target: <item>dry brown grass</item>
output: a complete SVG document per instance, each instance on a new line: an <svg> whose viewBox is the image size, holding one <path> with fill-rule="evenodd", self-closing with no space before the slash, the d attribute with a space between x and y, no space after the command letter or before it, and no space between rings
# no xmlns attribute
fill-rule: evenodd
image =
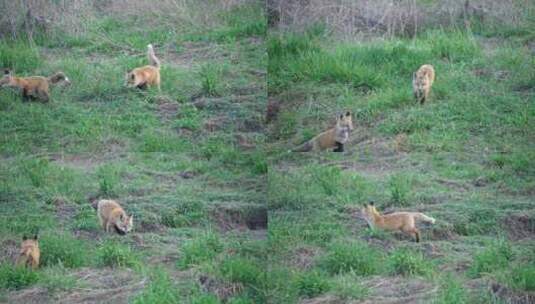
<svg viewBox="0 0 535 304"><path fill-rule="evenodd" d="M0 11L6 12L0 16L0 38L11 38L16 39L26 34L31 40L35 32L49 32L53 30L60 30L72 34L82 34L88 30L89 21L102 16L111 15L118 18L131 17L137 17L144 26L149 25L153 22L162 25L166 25L178 30L183 27L193 25L203 28L209 28L217 25L219 21L216 15L229 10L235 6L252 1L248 0L221 0L217 1L201 0L161 0L157 1L145 0L106 0L90 1L78 0L66 1L34 0L22 1L0 0Z"/></svg>
<svg viewBox="0 0 535 304"><path fill-rule="evenodd" d="M324 24L332 31L348 38L372 33L377 34L412 36L431 26L433 27L470 26L469 20L487 21L498 22L517 26L521 21L529 0L445 0L441 1L405 0L357 0L353 1L345 0L296 0L292 1L280 0L268 0L268 7L270 18L270 25L282 29L304 29L313 24Z"/></svg>

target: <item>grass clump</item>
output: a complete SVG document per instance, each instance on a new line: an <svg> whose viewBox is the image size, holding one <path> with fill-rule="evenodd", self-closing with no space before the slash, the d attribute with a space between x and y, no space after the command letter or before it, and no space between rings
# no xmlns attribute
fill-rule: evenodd
<svg viewBox="0 0 535 304"><path fill-rule="evenodd" d="M161 217L161 223L166 226L172 228L178 228L182 227L195 225L203 221L205 217L206 212L204 207L202 203L198 201L186 201L182 202L179 202L177 207L170 211L166 211Z"/></svg>
<svg viewBox="0 0 535 304"><path fill-rule="evenodd" d="M345 243L336 243L330 246L325 256L320 259L319 266L329 273L333 274L337 274L349 272L364 276L380 273L383 257L380 252L370 247L366 244L361 242L347 242Z"/></svg>
<svg viewBox="0 0 535 304"><path fill-rule="evenodd" d="M167 303L179 303L179 295L177 294L177 290L169 276L163 269L157 269L151 273L151 279L150 283L143 291L140 295L133 300L133 304Z"/></svg>
<svg viewBox="0 0 535 304"><path fill-rule="evenodd" d="M432 270L432 264L425 259L421 253L405 248L400 248L391 253L388 258L387 262L390 274L407 276L422 275L429 274Z"/></svg>
<svg viewBox="0 0 535 304"><path fill-rule="evenodd" d="M530 265L521 265L514 267L511 271L507 282L509 286L517 290L526 291L535 291L535 263Z"/></svg>
<svg viewBox="0 0 535 304"><path fill-rule="evenodd" d="M390 178L388 183L390 195L391 203L397 206L407 206L409 203L409 198L411 185L410 180L407 176L400 174L393 174Z"/></svg>
<svg viewBox="0 0 535 304"><path fill-rule="evenodd" d="M254 285L257 284L262 272L262 270L256 263L249 259L238 257L232 257L225 260L221 265L221 272L224 278L225 278L232 282Z"/></svg>
<svg viewBox="0 0 535 304"><path fill-rule="evenodd" d="M139 261L137 256L132 251L130 247L116 242L116 241L109 240L102 244L97 253L98 264L102 266L113 267L134 267L139 265Z"/></svg>
<svg viewBox="0 0 535 304"><path fill-rule="evenodd" d="M320 295L326 292L330 289L330 284L325 275L319 272L315 271L308 271L310 272L300 273L296 278L294 284L295 287L299 296L310 298Z"/></svg>
<svg viewBox="0 0 535 304"><path fill-rule="evenodd" d="M455 278L452 274L447 274L442 280L440 284L440 289L439 293L433 304L462 304L469 303L468 297L466 292L461 282Z"/></svg>
<svg viewBox="0 0 535 304"><path fill-rule="evenodd" d="M511 247L509 243L503 239L499 240L491 243L483 250L475 255L471 266L468 271L468 274L472 277L479 277L484 274L493 272L497 270L502 269L508 266L513 256L513 252Z"/></svg>
<svg viewBox="0 0 535 304"><path fill-rule="evenodd" d="M184 243L181 249L181 257L178 262L179 268L184 269L189 267L193 265L198 265L204 262L210 261L218 255L223 249L223 245L221 242L220 238L216 233L212 232L208 232L203 235L195 239L190 240Z"/></svg>
<svg viewBox="0 0 535 304"><path fill-rule="evenodd" d="M0 288L5 289L20 289L31 285L37 282L39 279L38 273L34 271L27 267L21 266L16 266L11 264L5 263L0 264Z"/></svg>
<svg viewBox="0 0 535 304"><path fill-rule="evenodd" d="M368 289L359 283L360 277L352 273L348 273L342 275L336 276L333 280L331 284L331 289L332 293L344 300L359 300L363 299L368 295L369 291Z"/></svg>
<svg viewBox="0 0 535 304"><path fill-rule="evenodd" d="M26 75L31 73L42 65L43 61L37 49L32 47L26 43L22 42L8 42L4 40L0 44L0 67L12 69L15 75Z"/></svg>
<svg viewBox="0 0 535 304"><path fill-rule="evenodd" d="M201 78L201 86L203 94L207 96L218 96L220 91L222 81L221 76L222 78L222 69L220 65L214 64L206 64L201 67L199 74Z"/></svg>
<svg viewBox="0 0 535 304"><path fill-rule="evenodd" d="M41 253L41 257L40 261L42 266L50 266L58 264L68 268L74 268L89 265L91 262L91 253L87 244L83 241L74 238L66 234L47 235L40 236L39 244Z"/></svg>

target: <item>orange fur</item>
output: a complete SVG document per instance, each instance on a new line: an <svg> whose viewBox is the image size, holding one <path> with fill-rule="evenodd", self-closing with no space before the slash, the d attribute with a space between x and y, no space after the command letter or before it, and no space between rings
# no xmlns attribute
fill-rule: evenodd
<svg viewBox="0 0 535 304"><path fill-rule="evenodd" d="M128 216L122 207L116 201L112 200L100 200L97 204L97 211L100 222L103 228L107 232L111 232L114 228L116 232L120 234L125 234L130 231L133 227L133 216Z"/></svg>
<svg viewBox="0 0 535 304"><path fill-rule="evenodd" d="M3 77L0 80L0 86L15 87L21 89L23 98L24 100L33 99L37 99L43 102L48 102L50 99L49 88L49 84L54 84L63 81L70 83L69 79L61 72L58 72L48 78L41 76L19 77L12 76L11 72L8 70L6 70Z"/></svg>
<svg viewBox="0 0 535 304"><path fill-rule="evenodd" d="M425 214L416 212L397 212L385 215L381 215L372 203L366 205L361 211L363 216L368 223L370 227L374 228L377 227L381 229L394 231L398 230L415 237L417 243L420 239L420 235L419 231L416 227L416 220L420 220L432 223L434 223L436 219L426 216Z"/></svg>
<svg viewBox="0 0 535 304"><path fill-rule="evenodd" d="M38 242L37 235L32 239L28 239L24 236L21 246L20 254L17 260L17 265L22 265L32 267L30 268L35 269L39 266L40 256L40 251Z"/></svg>
<svg viewBox="0 0 535 304"><path fill-rule="evenodd" d="M337 152L343 152L343 148L345 143L349 140L349 134L353 129L352 117L349 111L337 117L337 122L335 127L321 133L299 147L292 151L295 152L305 152L329 149L330 148L337 148L332 151Z"/></svg>
<svg viewBox="0 0 535 304"><path fill-rule="evenodd" d="M129 87L136 87L141 89L145 89L148 87L156 86L160 91L160 62L155 55L153 47L151 44L149 44L147 53L150 65L145 66L136 68L126 74L126 85Z"/></svg>
<svg viewBox="0 0 535 304"><path fill-rule="evenodd" d="M415 98L422 104L426 102L429 98L430 92L431 92L431 88L435 79L435 73L434 69L432 65L425 64L420 67L413 75L413 90Z"/></svg>

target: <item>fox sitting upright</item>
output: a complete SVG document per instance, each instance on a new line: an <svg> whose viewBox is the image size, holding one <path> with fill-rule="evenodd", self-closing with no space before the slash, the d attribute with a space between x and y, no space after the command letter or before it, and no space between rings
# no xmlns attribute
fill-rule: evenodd
<svg viewBox="0 0 535 304"><path fill-rule="evenodd" d="M381 215L376 209L373 202L370 202L370 204L366 204L361 211L363 216L371 228L377 228L394 231L398 230L410 235L414 235L416 242L420 242L420 234L415 225L415 221L420 220L434 224L436 219L426 216L425 214L417 212L397 212L385 215Z"/></svg>
<svg viewBox="0 0 535 304"><path fill-rule="evenodd" d="M145 89L148 87L157 86L158 90L160 90L160 61L156 56L152 44L147 45L147 54L149 62L149 65L141 67L136 68L126 73L126 85L129 87L136 87L140 89Z"/></svg>
<svg viewBox="0 0 535 304"><path fill-rule="evenodd" d="M98 217L103 228L107 232L111 232L113 228L117 233L123 235L130 231L133 227L133 216L128 216L124 210L116 201L112 200L99 200L97 203L97 211Z"/></svg>
<svg viewBox="0 0 535 304"><path fill-rule="evenodd" d="M418 101L422 104L428 100L429 96L435 77L435 72L433 66L428 64L424 64L413 74L413 80L412 82L414 95L417 101Z"/></svg>
<svg viewBox="0 0 535 304"><path fill-rule="evenodd" d="M48 102L50 98L49 93L49 85L58 83L63 81L64 82L70 84L70 81L63 72L58 72L48 77L37 76L23 77L14 77L9 69L4 70L4 76L0 80L0 86L15 87L20 88L22 91L23 100L26 101L29 99L37 99L43 102Z"/></svg>
<svg viewBox="0 0 535 304"><path fill-rule="evenodd" d="M19 256L17 259L17 265L21 265L30 267L35 270L39 265L40 257L40 251L38 241L38 236L34 235L33 239L29 239L25 236L23 236L23 241L21 245L21 248Z"/></svg>
<svg viewBox="0 0 535 304"><path fill-rule="evenodd" d="M330 148L334 148L333 152L344 152L344 145L349 139L349 134L353 129L352 118L351 114L348 110L345 114L340 114L337 118L336 126L335 127L321 133L294 150L291 152L305 152L329 149Z"/></svg>

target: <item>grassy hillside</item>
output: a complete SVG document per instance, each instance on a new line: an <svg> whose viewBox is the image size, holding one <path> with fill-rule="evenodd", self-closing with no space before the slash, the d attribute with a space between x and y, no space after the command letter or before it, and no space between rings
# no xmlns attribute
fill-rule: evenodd
<svg viewBox="0 0 535 304"><path fill-rule="evenodd" d="M318 24L303 30L270 31L268 43L268 87L270 108L280 110L268 128L269 156L269 231L273 284L277 288L276 303L527 303L535 299L535 136L535 60L533 44L533 19L525 19L523 27L513 31L497 26L485 27L485 32L451 28L426 30L411 38L378 36L359 41L337 40L336 30ZM405 235L368 229L359 209L369 201L374 201L382 212L406 210L423 212L437 219L436 225L421 225L423 242L417 243ZM291 153L287 151L333 125L336 114L346 110L354 112L355 129L344 153ZM434 65L437 75L430 102L422 106L414 101L411 86L412 72L425 62Z"/></svg>
<svg viewBox="0 0 535 304"><path fill-rule="evenodd" d="M264 41L266 26L263 3L256 1L213 4L210 10L193 0L178 4L165 1L160 5L178 5L155 10L148 1L132 1L127 8L110 1L80 11L65 9L58 26L29 34L21 31L15 39L7 34L0 42L0 67L13 68L18 76L47 75L61 69L71 80L73 85L53 87L51 103L23 103L19 91L3 88L0 94L0 302L13 303L263 303L266 297L262 284L267 219L264 181L267 170L263 147L263 113L266 102L266 55ZM98 198L118 199L128 213L134 215L134 232L125 236L104 234L89 202ZM162 64L162 90L140 91L124 87L124 75L128 69L147 64L146 45L153 44ZM23 234L39 233L42 254L40 270L31 272L13 266Z"/></svg>

